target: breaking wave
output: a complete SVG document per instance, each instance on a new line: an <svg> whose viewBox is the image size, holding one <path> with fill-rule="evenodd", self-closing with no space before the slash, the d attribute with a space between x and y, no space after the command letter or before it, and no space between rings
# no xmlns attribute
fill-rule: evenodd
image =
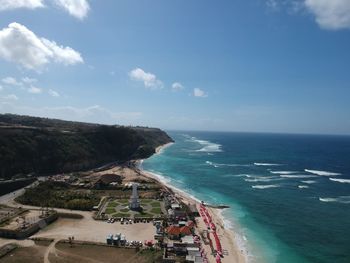
<svg viewBox="0 0 350 263"><path fill-rule="evenodd" d="M281 164L269 163L259 163L255 162L254 165L257 166L281 166Z"/></svg>
<svg viewBox="0 0 350 263"><path fill-rule="evenodd" d="M244 179L247 182L267 182L274 181L283 180L282 178L275 176L271 176L273 177L256 177Z"/></svg>
<svg viewBox="0 0 350 263"><path fill-rule="evenodd" d="M192 140L198 143L203 146L201 149L195 151L200 152L222 152L222 148L221 150L222 145L221 144L213 143L209 141L196 139L195 137L192 137Z"/></svg>
<svg viewBox="0 0 350 263"><path fill-rule="evenodd" d="M329 178L329 180L341 183L350 183L350 179L341 179L333 178Z"/></svg>
<svg viewBox="0 0 350 263"><path fill-rule="evenodd" d="M341 175L340 173L330 172L326 171L314 170L305 169L304 171L310 173L321 176L334 176Z"/></svg>
<svg viewBox="0 0 350 263"><path fill-rule="evenodd" d="M310 187L306 185L298 185L298 188L302 189L306 188L305 189Z"/></svg>
<svg viewBox="0 0 350 263"><path fill-rule="evenodd" d="M281 174L280 177L285 178L313 178L317 176L311 175L285 175Z"/></svg>
<svg viewBox="0 0 350 263"><path fill-rule="evenodd" d="M299 172L297 171L270 171L270 173L275 174L283 174L281 175L294 174Z"/></svg>
<svg viewBox="0 0 350 263"><path fill-rule="evenodd" d="M306 180L304 181L300 181L303 183L309 184L313 184L317 182L313 180Z"/></svg>
<svg viewBox="0 0 350 263"><path fill-rule="evenodd" d="M323 202L334 202L339 203L350 204L350 196L339 196L341 197L331 198L321 198L320 196L319 200Z"/></svg>
<svg viewBox="0 0 350 263"><path fill-rule="evenodd" d="M281 186L277 184L273 184L275 185L255 185L251 186L252 188L257 189L264 189L273 188L277 188Z"/></svg>
<svg viewBox="0 0 350 263"><path fill-rule="evenodd" d="M217 168L217 167L221 167L225 166L230 167L247 167L252 165L247 164L249 165L245 164L230 164L216 163L209 161L204 162L209 165L213 166Z"/></svg>

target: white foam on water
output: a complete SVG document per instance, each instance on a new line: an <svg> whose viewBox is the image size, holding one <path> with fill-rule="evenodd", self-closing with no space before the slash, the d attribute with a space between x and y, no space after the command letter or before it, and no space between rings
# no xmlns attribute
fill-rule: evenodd
<svg viewBox="0 0 350 263"><path fill-rule="evenodd" d="M304 169L304 171L310 173L321 176L334 176L341 175L341 173L329 172L328 171L314 170Z"/></svg>
<svg viewBox="0 0 350 263"><path fill-rule="evenodd" d="M305 189L310 187L306 185L305 185L298 185L299 190L300 189Z"/></svg>
<svg viewBox="0 0 350 263"><path fill-rule="evenodd" d="M217 213L219 217L222 221L225 229L228 229L232 231L234 235L234 241L238 248L243 254L246 260L245 262L250 262L252 261L248 259L254 255L249 255L248 252L248 242L246 236L238 230L242 230L242 228L240 227L236 228L235 224L233 219L229 219L222 214L226 210L220 209L222 210L217 210Z"/></svg>
<svg viewBox="0 0 350 263"><path fill-rule="evenodd" d="M318 176L310 175L285 175L281 174L280 177L285 178L314 178Z"/></svg>
<svg viewBox="0 0 350 263"><path fill-rule="evenodd" d="M219 166L209 161L206 161L206 164L210 165L216 168L220 167Z"/></svg>
<svg viewBox="0 0 350 263"><path fill-rule="evenodd" d="M350 196L339 196L341 197L330 198L332 197L324 198L319 197L319 200L322 202L333 202L346 204L350 204Z"/></svg>
<svg viewBox="0 0 350 263"><path fill-rule="evenodd" d="M225 177L245 177L249 178L254 177L253 175L243 174L229 174L222 176Z"/></svg>
<svg viewBox="0 0 350 263"><path fill-rule="evenodd" d="M281 164L269 163L261 163L255 162L254 165L259 166L281 166Z"/></svg>
<svg viewBox="0 0 350 263"><path fill-rule="evenodd" d="M250 179L251 178L243 179L247 182L265 182L276 181L283 180L283 178L277 177L257 177Z"/></svg>
<svg viewBox="0 0 350 263"><path fill-rule="evenodd" d="M219 163L215 163L210 161L206 161L205 163L212 166L216 167L216 168L225 166L230 167L247 167L252 165L246 164L231 164Z"/></svg>
<svg viewBox="0 0 350 263"><path fill-rule="evenodd" d="M329 180L341 183L350 183L350 179L343 179L333 178L329 178Z"/></svg>
<svg viewBox="0 0 350 263"><path fill-rule="evenodd" d="M280 174L284 175L291 174L300 173L297 171L271 171L270 169L270 173L275 174Z"/></svg>
<svg viewBox="0 0 350 263"><path fill-rule="evenodd" d="M252 188L257 189L264 189L273 188L277 188L281 186L277 184L273 184L275 185L255 185L251 186Z"/></svg>
<svg viewBox="0 0 350 263"><path fill-rule="evenodd" d="M209 153L214 152L222 152L222 148L221 150L222 145L220 144L215 143L205 140L200 140L194 137L191 137L192 141L196 142L203 146L201 149L195 151L200 152L205 152Z"/></svg>
<svg viewBox="0 0 350 263"><path fill-rule="evenodd" d="M305 181L301 181L302 183L309 184L313 184L317 182L313 180L306 180Z"/></svg>

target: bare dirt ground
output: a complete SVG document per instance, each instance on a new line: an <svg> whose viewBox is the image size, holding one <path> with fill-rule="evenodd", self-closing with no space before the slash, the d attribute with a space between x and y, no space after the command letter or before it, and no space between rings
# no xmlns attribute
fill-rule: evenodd
<svg viewBox="0 0 350 263"><path fill-rule="evenodd" d="M6 255L5 257L1 258L1 263L29 263L27 262L34 263L42 263L44 260L44 255L47 250L49 243L45 242L36 242L32 242L32 246L28 247L20 247L16 249L12 252Z"/></svg>
<svg viewBox="0 0 350 263"><path fill-rule="evenodd" d="M41 237L59 239L68 239L68 237L74 236L75 240L99 242L105 243L107 235L119 233L125 234L127 240L132 240L141 241L154 239L156 228L150 223L139 223L128 225L123 225L118 222L112 224L104 221L97 221L90 217L85 217L82 219L78 219L60 218L55 222L43 229L32 237Z"/></svg>
<svg viewBox="0 0 350 263"><path fill-rule="evenodd" d="M139 252L134 249L129 249L92 245L81 245L75 244L72 246L66 243L57 243L58 240L52 243L44 242L35 242L35 245L28 247L22 247L18 248L1 259L2 263L48 263L75 263L79 262L94 263L147 263L156 262L157 257L161 256L160 252L142 251Z"/></svg>
<svg viewBox="0 0 350 263"><path fill-rule="evenodd" d="M155 258L157 255L156 253L147 251L138 252L134 249L128 249L108 247L99 246L91 245L75 245L74 244L72 248L69 244L60 243L56 244L56 249L55 253L51 253L49 257L50 263L74 263L78 262L97 263L113 263L117 262L124 263L147 263L154 262Z"/></svg>

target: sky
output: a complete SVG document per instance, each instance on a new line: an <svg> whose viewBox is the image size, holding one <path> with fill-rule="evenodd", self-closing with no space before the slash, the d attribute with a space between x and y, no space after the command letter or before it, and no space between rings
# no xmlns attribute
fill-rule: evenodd
<svg viewBox="0 0 350 263"><path fill-rule="evenodd" d="M0 113L11 113L110 124L153 126L168 130L194 130L337 134L350 134L350 0L177 0L0 0Z"/></svg>

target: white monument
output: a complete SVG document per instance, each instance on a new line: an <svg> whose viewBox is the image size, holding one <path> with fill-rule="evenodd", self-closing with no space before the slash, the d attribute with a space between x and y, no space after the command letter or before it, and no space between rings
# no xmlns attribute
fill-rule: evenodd
<svg viewBox="0 0 350 263"><path fill-rule="evenodd" d="M134 182L132 185L132 195L130 199L129 208L132 210L136 210L140 209L140 203L138 195L137 186L136 182L135 184Z"/></svg>

